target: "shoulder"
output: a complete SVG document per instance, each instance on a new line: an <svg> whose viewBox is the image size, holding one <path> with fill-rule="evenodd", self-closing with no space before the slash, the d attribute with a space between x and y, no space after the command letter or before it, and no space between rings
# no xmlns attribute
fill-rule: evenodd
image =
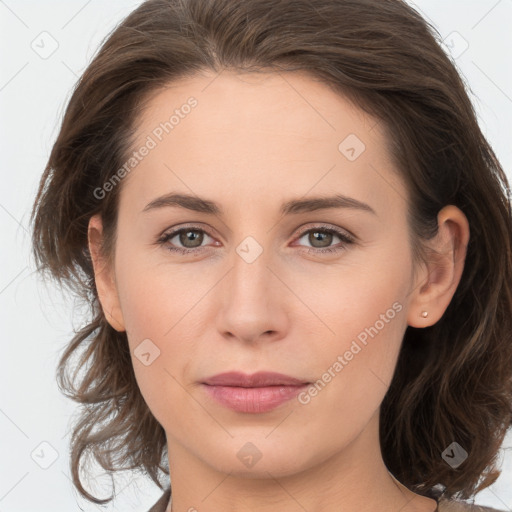
<svg viewBox="0 0 512 512"><path fill-rule="evenodd" d="M504 512L504 511L475 504L472 504L461 501L452 500L448 500L440 499L438 507L439 512Z"/></svg>

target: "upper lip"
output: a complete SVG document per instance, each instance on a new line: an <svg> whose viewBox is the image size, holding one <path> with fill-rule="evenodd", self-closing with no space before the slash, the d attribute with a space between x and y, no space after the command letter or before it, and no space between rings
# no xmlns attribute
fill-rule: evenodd
<svg viewBox="0 0 512 512"><path fill-rule="evenodd" d="M285 385L294 385L296 386L306 384L309 382L279 373L262 371L252 374L246 374L239 372L228 372L212 376L202 382L208 385L242 387L259 387Z"/></svg>

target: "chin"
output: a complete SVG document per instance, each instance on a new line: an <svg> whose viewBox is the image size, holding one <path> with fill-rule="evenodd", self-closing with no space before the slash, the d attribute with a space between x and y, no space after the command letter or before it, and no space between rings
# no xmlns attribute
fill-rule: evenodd
<svg viewBox="0 0 512 512"><path fill-rule="evenodd" d="M228 443L216 445L213 450L208 450L210 457L204 457L205 452L202 453L202 459L217 471L241 478L256 479L269 479L269 474L276 478L290 476L310 468L323 460L322 455L311 446L311 452L306 451L305 441L297 439L297 442L290 442L283 444L282 439L276 440L265 439L265 435L268 435L268 431L260 437L248 434L230 439Z"/></svg>

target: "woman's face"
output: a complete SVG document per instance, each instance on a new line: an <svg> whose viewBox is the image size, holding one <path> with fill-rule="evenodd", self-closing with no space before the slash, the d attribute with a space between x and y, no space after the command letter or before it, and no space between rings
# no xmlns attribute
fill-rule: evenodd
<svg viewBox="0 0 512 512"><path fill-rule="evenodd" d="M380 124L324 85L302 73L235 74L226 70L219 75L206 74L178 81L151 98L138 126L136 163L122 180L115 258L115 279L120 309L111 308L112 315L127 333L137 380L148 406L166 431L170 455L181 453L216 470L234 474L283 476L313 467L363 440L367 449L376 449L379 407L391 381L409 315L410 301L419 283L414 281L406 213L407 191L392 166ZM276 372L312 385L267 387L273 382L252 382L256 389L204 384L209 378L227 372ZM182 198L173 202L170 194L179 194Z"/></svg>

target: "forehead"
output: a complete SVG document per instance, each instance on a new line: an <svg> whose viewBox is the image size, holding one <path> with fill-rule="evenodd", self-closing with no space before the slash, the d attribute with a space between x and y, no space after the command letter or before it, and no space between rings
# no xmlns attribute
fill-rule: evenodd
<svg viewBox="0 0 512 512"><path fill-rule="evenodd" d="M145 146L151 147L128 176L129 193L148 201L165 188L208 196L215 190L227 197L234 193L255 199L271 192L283 199L287 195L303 196L313 189L317 193L336 190L355 195L363 201L375 197L384 209L388 200L385 193L406 196L402 183L398 182L387 149L387 140L379 123L357 106L308 73L290 72L241 73L225 70L220 73L205 72L170 83L149 98L138 121L134 151Z"/></svg>
<svg viewBox="0 0 512 512"><path fill-rule="evenodd" d="M337 93L315 76L303 71L291 72L262 72L244 73L225 70L217 74L210 71L204 71L193 76L179 79L152 93L147 100L138 124L139 143L144 135L158 128L159 124L171 120L173 136L180 132L184 135L201 127L208 131L210 137L215 136L216 132L237 129L239 133L230 133L239 139L243 134L240 129L245 128L251 132L262 130L273 132L284 137L291 137L324 140L330 142L348 130L358 131L363 137L366 131L372 131L377 124L376 120L346 98ZM192 97L196 105L192 108L187 107ZM184 122L188 117L193 121Z"/></svg>

